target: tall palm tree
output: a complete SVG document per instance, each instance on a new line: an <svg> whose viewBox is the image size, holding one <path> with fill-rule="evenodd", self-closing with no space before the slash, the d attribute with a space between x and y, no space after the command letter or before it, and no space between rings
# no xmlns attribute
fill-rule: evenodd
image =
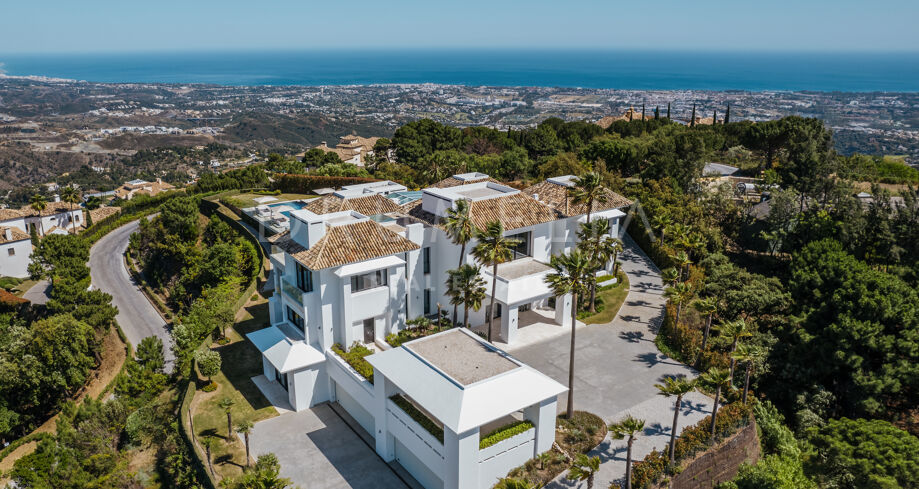
<svg viewBox="0 0 919 489"><path fill-rule="evenodd" d="M692 262L687 253L681 250L674 255L671 255L671 257L677 265L678 271L679 269L680 280L685 281L689 280L689 272L688 267Z"/></svg>
<svg viewBox="0 0 919 489"><path fill-rule="evenodd" d="M227 442L229 443L233 441L233 436L231 408L236 403L232 399L228 397L224 397L218 402L218 406L223 409L227 417L227 425L228 429Z"/></svg>
<svg viewBox="0 0 919 489"><path fill-rule="evenodd" d="M74 222L73 205L80 203L80 194L77 188L72 185L68 185L62 189L60 194L61 200L70 204L70 222L73 232L76 233L76 225Z"/></svg>
<svg viewBox="0 0 919 489"><path fill-rule="evenodd" d="M683 376L679 377L666 377L664 384L656 384L655 387L659 390L659 394L668 397L675 396L674 414L669 445L669 458L672 465L675 461L675 444L677 432L678 422L683 396L695 389L695 380L688 380Z"/></svg>
<svg viewBox="0 0 919 489"><path fill-rule="evenodd" d="M679 272L674 267L670 267L663 270L662 273L662 280L665 284L674 285L679 279Z"/></svg>
<svg viewBox="0 0 919 489"><path fill-rule="evenodd" d="M206 459L208 467L212 477L215 477L215 474L212 462L212 449L214 442L211 436L207 435L202 438L201 443L205 451Z"/></svg>
<svg viewBox="0 0 919 489"><path fill-rule="evenodd" d="M245 443L246 457L246 465L248 468L251 464L250 449L250 435L255 425L250 421L248 420L244 420L238 424L236 428L237 431L243 434Z"/></svg>
<svg viewBox="0 0 919 489"><path fill-rule="evenodd" d="M741 338L752 336L752 332L748 327L747 322L742 318L737 320L724 323L719 327L719 333L731 337L732 341L731 348L729 354L733 355L737 348L738 343ZM730 373L731 384L733 385L733 378L736 361L732 356L731 360L729 373Z"/></svg>
<svg viewBox="0 0 919 489"><path fill-rule="evenodd" d="M30 207L34 210L38 212L39 216L39 234L44 235L43 225L42 224L41 213L46 209L47 205L47 201L43 195L39 194L34 194L30 199Z"/></svg>
<svg viewBox="0 0 919 489"><path fill-rule="evenodd" d="M461 247L458 267L460 267L465 263L466 248L469 241L475 237L477 230L469 215L470 201L464 199L456 201L454 207L448 209L443 221L443 225L446 232L454 244L458 244ZM453 324L457 324L458 305L454 304L453 319Z"/></svg>
<svg viewBox="0 0 919 489"><path fill-rule="evenodd" d="M703 340L700 352L700 356L706 349L709 337L711 325L714 313L717 312L718 304L716 297L707 297L709 298L700 299L693 302L693 307L701 314L707 317L703 336Z"/></svg>
<svg viewBox="0 0 919 489"><path fill-rule="evenodd" d="M754 364L762 360L763 352L761 348L748 344L740 344L737 349L732 355L732 360L745 363L745 376L742 397L742 402L746 405L749 389L750 379L754 368Z"/></svg>
<svg viewBox="0 0 919 489"><path fill-rule="evenodd" d="M713 368L700 376L701 380L711 388L715 389L715 395L710 430L711 435L714 440L717 415L722 389L728 386L730 381L730 377L728 371L724 369Z"/></svg>
<svg viewBox="0 0 919 489"><path fill-rule="evenodd" d="M595 273L602 268L608 263L614 252L614 244L609 234L609 222L603 219L593 222L582 223L577 233L578 239L578 247L594 262L594 273L589 276L590 295L589 312L595 312L596 283L596 277Z"/></svg>
<svg viewBox="0 0 919 489"><path fill-rule="evenodd" d="M703 254L707 246L707 242L704 238L701 233L691 233L687 241L686 240L687 247L687 251L692 254L698 259L703 256Z"/></svg>
<svg viewBox="0 0 919 489"><path fill-rule="evenodd" d="M618 261L619 255L623 252L624 248L622 240L617 238L611 238L611 249L612 253L613 269L613 275L618 276L620 265Z"/></svg>
<svg viewBox="0 0 919 489"><path fill-rule="evenodd" d="M679 246L689 235L693 231L691 226L676 222L670 225L667 231L673 241Z"/></svg>
<svg viewBox="0 0 919 489"><path fill-rule="evenodd" d="M662 246L664 242L667 230L673 222L669 215L662 211L653 216L651 219L652 226L658 229L660 234L659 241L659 245Z"/></svg>
<svg viewBox="0 0 919 489"><path fill-rule="evenodd" d="M555 271L545 276L545 281L551 288L556 296L572 295L571 318L571 331L569 369L567 411L566 415L570 419L573 414L574 370L576 324L578 305L578 298L583 296L587 291L587 276L591 273L592 261L582 252L576 249L566 255L554 256L550 259L550 264Z"/></svg>
<svg viewBox="0 0 919 489"><path fill-rule="evenodd" d="M574 204L583 204L587 205L586 221L590 222L592 212L594 204L606 204L609 200L609 196L600 176L598 172L588 172L583 175L574 179L574 186L569 188L568 192Z"/></svg>
<svg viewBox="0 0 919 489"><path fill-rule="evenodd" d="M587 489L593 489L595 476L599 469L600 461L599 456L589 457L584 453L578 454L569 470L567 477L572 480L583 481L587 481Z"/></svg>
<svg viewBox="0 0 919 489"><path fill-rule="evenodd" d="M626 466L625 481L625 489L631 489L632 455L632 449L633 443L638 433L644 429L645 421L633 417L630 415L618 423L609 426L610 435L612 439L621 440L627 438Z"/></svg>
<svg viewBox="0 0 919 489"><path fill-rule="evenodd" d="M463 264L459 268L448 271L448 279L446 285L447 289L446 292L450 299L450 303L453 304L455 309L461 304L463 305L463 326L469 328L469 317L468 312L470 308L477 310L481 308L482 303L485 299L486 295L486 283L480 274L481 267L470 264Z"/></svg>
<svg viewBox="0 0 919 489"><path fill-rule="evenodd" d="M495 313L495 297L498 265L512 259L512 248L518 244L520 240L504 237L504 229L501 221L492 221L487 223L485 229L477 233L478 242L474 247L472 253L477 260L484 265L492 267L492 285L488 324L487 339L491 343L493 324Z"/></svg>
<svg viewBox="0 0 919 489"><path fill-rule="evenodd" d="M692 293L690 285L686 281L665 289L664 296L669 299L672 304L676 305L677 309L676 320L678 325L681 320L681 316L683 304L691 297Z"/></svg>

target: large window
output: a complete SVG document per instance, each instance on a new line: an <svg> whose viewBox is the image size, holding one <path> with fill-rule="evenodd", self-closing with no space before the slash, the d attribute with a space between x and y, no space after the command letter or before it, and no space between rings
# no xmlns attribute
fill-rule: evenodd
<svg viewBox="0 0 919 489"><path fill-rule="evenodd" d="M424 247L423 250L423 274L430 274L431 272L430 247Z"/></svg>
<svg viewBox="0 0 919 489"><path fill-rule="evenodd" d="M384 269L360 275L351 276L351 293L369 289L388 285L388 274L386 269Z"/></svg>
<svg viewBox="0 0 919 489"><path fill-rule="evenodd" d="M300 331L305 333L305 328L304 319L298 314L290 307L288 305L287 310L287 317L288 321L297 327Z"/></svg>
<svg viewBox="0 0 919 489"><path fill-rule="evenodd" d="M304 292L308 293L313 291L313 287L312 272L298 263L296 263L296 275L297 287Z"/></svg>
<svg viewBox="0 0 919 489"><path fill-rule="evenodd" d="M508 239L513 239L518 241L518 244L512 248L512 261L526 257L532 256L531 245L531 231L518 234L507 236Z"/></svg>

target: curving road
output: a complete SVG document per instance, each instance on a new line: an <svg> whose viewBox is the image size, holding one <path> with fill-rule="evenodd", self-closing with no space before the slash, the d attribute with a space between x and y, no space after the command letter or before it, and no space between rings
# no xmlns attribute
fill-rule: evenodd
<svg viewBox="0 0 919 489"><path fill-rule="evenodd" d="M139 228L137 220L110 232L91 247L89 263L93 287L112 295L112 302L119 310L116 319L129 342L136 347L144 337L157 336L163 341L167 372L171 372L174 362L174 357L171 347L172 342L164 320L140 289L127 271L123 257L127 248L130 236Z"/></svg>

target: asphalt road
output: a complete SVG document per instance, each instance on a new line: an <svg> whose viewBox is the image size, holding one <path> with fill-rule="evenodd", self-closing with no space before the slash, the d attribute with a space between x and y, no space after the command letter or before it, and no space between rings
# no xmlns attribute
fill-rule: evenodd
<svg viewBox="0 0 919 489"><path fill-rule="evenodd" d="M164 320L139 288L126 269L123 256L127 248L130 235L138 229L138 222L134 221L111 232L102 238L91 248L89 265L91 270L91 280L94 287L112 295L112 302L119 310L116 319L128 340L135 348L142 339L149 336L157 336L163 341L167 372L171 372L174 362L174 357L171 347L172 342Z"/></svg>

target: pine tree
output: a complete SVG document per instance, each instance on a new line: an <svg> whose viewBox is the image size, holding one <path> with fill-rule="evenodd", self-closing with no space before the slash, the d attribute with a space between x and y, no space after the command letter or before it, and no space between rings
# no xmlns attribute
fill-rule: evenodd
<svg viewBox="0 0 919 489"><path fill-rule="evenodd" d="M697 105L693 104L691 117L689 126L694 128L696 116L696 106Z"/></svg>
<svg viewBox="0 0 919 489"><path fill-rule="evenodd" d="M726 126L729 122L730 118L730 104L728 104L726 110L724 120L723 122Z"/></svg>

